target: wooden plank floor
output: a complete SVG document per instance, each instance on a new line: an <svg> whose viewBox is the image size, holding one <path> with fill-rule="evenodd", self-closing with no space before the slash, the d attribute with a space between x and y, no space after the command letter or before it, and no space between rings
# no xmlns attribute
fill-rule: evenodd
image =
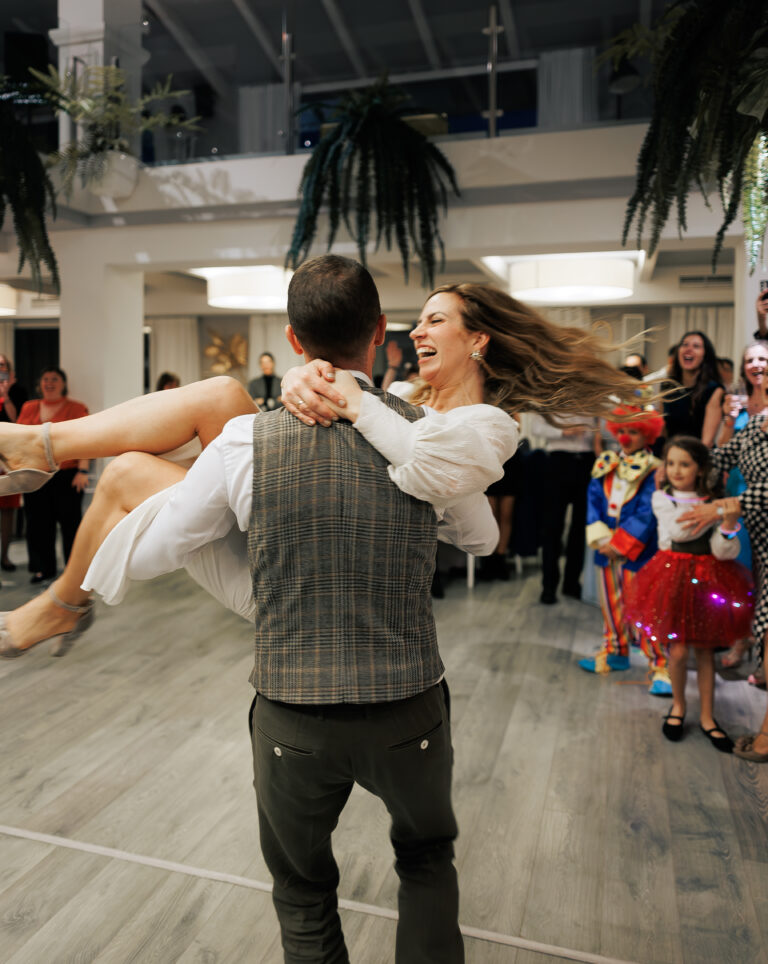
<svg viewBox="0 0 768 964"><path fill-rule="evenodd" d="M594 958L652 964L741 964L768 960L768 769L716 753L692 724L682 744L668 744L660 735L660 717L668 704L647 694L641 657L634 655L632 672L595 679L574 664L600 640L599 611L570 599L550 608L538 605L538 575L533 572L505 583L480 584L471 591L457 579L434 606L451 689L455 751L455 804L461 832L457 847L463 925L525 941L522 947L472 937L465 940L470 964L533 964ZM44 646L15 661L0 662L0 825L260 882L270 881L258 845L246 720L250 699L251 632L207 597L182 573L138 587L114 610L99 604L95 626L64 660L50 659ZM275 964L282 960L270 895L250 887L0 833L0 962L18 964L61 962L253 962ZM356 788L335 836L343 899L392 910L397 902L386 812L376 799ZM394 921L351 909L342 912L352 960L358 964L385 964L393 959ZM718 717L735 734L757 726L767 697L741 681L717 682ZM2 607L10 608L32 595L25 572L3 577ZM689 715L696 720L695 684L691 677Z"/></svg>

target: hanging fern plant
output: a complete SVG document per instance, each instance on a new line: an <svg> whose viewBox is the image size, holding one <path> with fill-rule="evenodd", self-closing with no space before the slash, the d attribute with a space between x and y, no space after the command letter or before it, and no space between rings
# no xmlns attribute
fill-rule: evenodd
<svg viewBox="0 0 768 964"><path fill-rule="evenodd" d="M760 195L765 206L766 190L765 166L754 163L761 135L768 133L768 0L676 0L658 25L655 38L659 43L652 59L653 115L639 155L636 185L627 207L622 239L625 243L634 222L639 246L647 221L650 227L650 252L655 250L672 209L675 205L680 233L687 229L686 204L690 192L698 188L707 196L714 185L719 193L723 209L723 219L715 239L712 262L715 266L727 230L739 213L746 187ZM610 52L615 57L630 50L631 37L618 38ZM746 229L759 231L761 244L765 223L747 216ZM755 236L747 238L752 267ZM645 38L645 46L653 48L653 38Z"/></svg>
<svg viewBox="0 0 768 964"><path fill-rule="evenodd" d="M48 215L55 216L54 189L43 162L31 138L29 124L20 117L20 111L26 111L26 105L18 107L19 90L0 77L0 229L2 229L8 208L11 213L19 253L18 272L22 271L25 264L29 264L32 280L39 292L43 287L43 270L47 268L54 288L58 292L59 282L57 262L48 236L46 219Z"/></svg>
<svg viewBox="0 0 768 964"><path fill-rule="evenodd" d="M452 166L440 150L405 120L407 94L388 85L386 78L367 89L348 93L333 111L334 127L320 139L305 167L300 186L301 203L285 265L295 268L307 255L315 237L321 208L328 205L328 250L332 247L342 220L356 242L361 262L366 265L367 245L374 230L376 250L383 239L390 250L394 239L400 254L406 282L412 253L420 259L423 286L432 287L439 260L444 263L444 248L439 229L439 215L446 210L449 190L460 196Z"/></svg>

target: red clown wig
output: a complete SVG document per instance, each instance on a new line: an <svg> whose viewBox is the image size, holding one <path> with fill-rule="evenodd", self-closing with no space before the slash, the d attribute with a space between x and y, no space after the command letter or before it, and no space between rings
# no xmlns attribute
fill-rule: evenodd
<svg viewBox="0 0 768 964"><path fill-rule="evenodd" d="M664 420L662 415L650 408L646 409L631 405L619 405L610 412L614 420L606 421L606 426L609 432L616 438L630 427L636 429L642 433L647 445L651 445L657 440L664 428Z"/></svg>

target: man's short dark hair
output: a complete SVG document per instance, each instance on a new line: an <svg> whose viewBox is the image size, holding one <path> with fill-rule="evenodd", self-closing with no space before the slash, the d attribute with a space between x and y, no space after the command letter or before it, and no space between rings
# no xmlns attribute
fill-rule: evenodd
<svg viewBox="0 0 768 964"><path fill-rule="evenodd" d="M357 358L371 344L381 312L379 296L371 275L359 262L336 255L323 255L305 262L296 270L289 285L287 307L289 321L301 345L311 354L331 360Z"/></svg>

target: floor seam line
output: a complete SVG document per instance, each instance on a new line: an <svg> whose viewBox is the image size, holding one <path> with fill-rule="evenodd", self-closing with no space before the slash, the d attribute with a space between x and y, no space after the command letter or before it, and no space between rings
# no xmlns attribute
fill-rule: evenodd
<svg viewBox="0 0 768 964"><path fill-rule="evenodd" d="M0 835L8 836L113 859L203 879L244 887L264 893L271 893L272 885L254 879L133 853L100 845L0 824ZM637 964L630 961L570 949L461 924L460 929L465 937L518 948L578 962L582 964ZM338 905L341 909L386 919L397 920L397 911L366 903L339 898Z"/></svg>

